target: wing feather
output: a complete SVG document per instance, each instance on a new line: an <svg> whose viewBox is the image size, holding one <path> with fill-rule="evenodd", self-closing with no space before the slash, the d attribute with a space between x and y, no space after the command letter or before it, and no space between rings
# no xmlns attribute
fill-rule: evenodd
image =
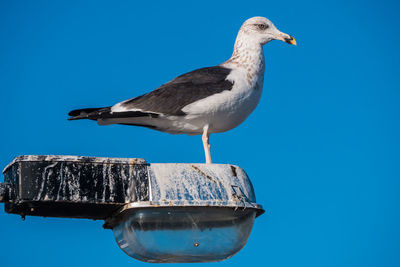
<svg viewBox="0 0 400 267"><path fill-rule="evenodd" d="M118 104L122 108L127 111L132 110L139 110L144 112L148 112L171 115L176 115L181 116L186 114L182 110L184 107L194 102L214 94L220 93L223 91L232 89L233 83L225 78L231 73L231 69L220 66L216 66L214 67L203 68L182 75L163 85L151 92L123 102Z"/></svg>

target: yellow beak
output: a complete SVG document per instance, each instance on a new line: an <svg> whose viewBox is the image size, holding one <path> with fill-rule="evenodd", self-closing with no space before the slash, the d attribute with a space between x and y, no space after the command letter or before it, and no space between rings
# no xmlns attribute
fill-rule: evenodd
<svg viewBox="0 0 400 267"><path fill-rule="evenodd" d="M275 39L280 40L292 45L297 45L297 42L294 37L291 36L282 32L280 32L274 35Z"/></svg>
<svg viewBox="0 0 400 267"><path fill-rule="evenodd" d="M290 36L290 38L285 38L285 42L286 42L293 45L297 45L297 43L294 37Z"/></svg>

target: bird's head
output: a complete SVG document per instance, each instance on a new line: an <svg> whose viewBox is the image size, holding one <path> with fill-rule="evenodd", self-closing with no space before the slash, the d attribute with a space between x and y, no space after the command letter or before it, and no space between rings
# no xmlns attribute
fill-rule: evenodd
<svg viewBox="0 0 400 267"><path fill-rule="evenodd" d="M272 40L280 40L285 42L289 44L296 45L296 40L291 36L278 30L271 21L266 18L262 17L254 17L245 21L242 25L239 33L245 35L245 39L250 39L254 42L256 42L262 45L266 44Z"/></svg>

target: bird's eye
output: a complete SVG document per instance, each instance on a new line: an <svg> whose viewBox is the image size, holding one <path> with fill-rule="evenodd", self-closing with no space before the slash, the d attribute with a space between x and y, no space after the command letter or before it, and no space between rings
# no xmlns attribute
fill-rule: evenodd
<svg viewBox="0 0 400 267"><path fill-rule="evenodd" d="M260 30L264 30L268 28L269 26L265 24L258 24L257 26Z"/></svg>

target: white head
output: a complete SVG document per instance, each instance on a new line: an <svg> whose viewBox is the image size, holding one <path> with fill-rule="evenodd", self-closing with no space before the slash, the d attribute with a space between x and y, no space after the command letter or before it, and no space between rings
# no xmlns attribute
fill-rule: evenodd
<svg viewBox="0 0 400 267"><path fill-rule="evenodd" d="M254 17L245 21L241 27L239 33L240 39L244 40L243 39L263 45L267 43L272 40L280 40L293 45L296 45L296 41L293 37L278 30L271 21L266 18L262 17Z"/></svg>

